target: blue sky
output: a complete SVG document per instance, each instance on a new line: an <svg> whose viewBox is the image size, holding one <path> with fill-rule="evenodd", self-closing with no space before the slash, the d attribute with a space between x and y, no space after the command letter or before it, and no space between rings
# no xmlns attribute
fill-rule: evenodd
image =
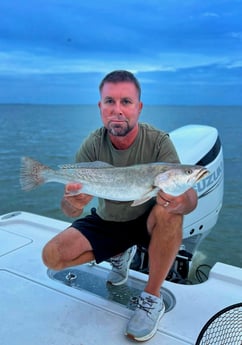
<svg viewBox="0 0 242 345"><path fill-rule="evenodd" d="M98 101L98 85L104 75L114 69L126 69L135 73L142 85L142 99L146 104L193 105L242 105L242 0L98 0L94 1L70 0L1 0L0 5L0 103L94 104Z"/></svg>

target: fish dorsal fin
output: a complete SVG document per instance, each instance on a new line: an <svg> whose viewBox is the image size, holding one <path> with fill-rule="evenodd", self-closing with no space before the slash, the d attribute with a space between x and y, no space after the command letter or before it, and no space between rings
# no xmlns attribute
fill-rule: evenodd
<svg viewBox="0 0 242 345"><path fill-rule="evenodd" d="M84 168L95 169L114 168L114 166L108 163L100 161L96 161L92 162L82 162L73 164L69 164L59 165L57 166L61 169L77 169Z"/></svg>
<svg viewBox="0 0 242 345"><path fill-rule="evenodd" d="M134 200L132 204L131 205L132 207L140 205L144 203L153 197L158 193L159 189L158 187L152 186L149 191L144 194L140 199Z"/></svg>

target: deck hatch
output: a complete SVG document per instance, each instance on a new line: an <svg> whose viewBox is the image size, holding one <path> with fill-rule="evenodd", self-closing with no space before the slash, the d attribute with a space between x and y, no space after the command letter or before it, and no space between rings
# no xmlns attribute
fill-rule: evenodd
<svg viewBox="0 0 242 345"><path fill-rule="evenodd" d="M130 276L128 280L125 284L118 286L113 286L106 281L107 270L103 270L97 265L86 264L88 265L83 265L69 268L58 271L48 270L47 273L49 277L71 287L81 290L86 290L94 294L104 298L110 301L113 301L125 306L130 309L134 309L136 304L137 298L144 289L145 282L137 279ZM175 305L176 301L174 296L168 289L162 288L161 290L166 308L166 312L170 311Z"/></svg>

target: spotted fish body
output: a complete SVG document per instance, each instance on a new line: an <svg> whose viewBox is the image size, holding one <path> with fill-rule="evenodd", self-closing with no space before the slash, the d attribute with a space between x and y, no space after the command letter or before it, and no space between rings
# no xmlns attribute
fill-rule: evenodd
<svg viewBox="0 0 242 345"><path fill-rule="evenodd" d="M133 201L132 207L141 204L155 196L160 189L169 194L176 196L181 194L192 187L209 173L207 169L201 166L166 163L153 163L141 164L124 167L115 167L109 164L101 162L76 163L78 164L60 166L58 170L54 170L28 157L22 157L21 161L20 182L22 189L28 191L42 184L50 182L56 182L65 184L70 183L78 183L82 184L82 188L74 194L84 193L106 199L118 201Z"/></svg>

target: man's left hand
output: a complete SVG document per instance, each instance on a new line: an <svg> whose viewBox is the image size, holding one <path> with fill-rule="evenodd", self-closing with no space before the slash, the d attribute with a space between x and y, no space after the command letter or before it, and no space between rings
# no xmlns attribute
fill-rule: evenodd
<svg viewBox="0 0 242 345"><path fill-rule="evenodd" d="M175 214L187 214L194 210L196 208L197 204L197 195L195 190L193 189L189 189L188 191L178 196L173 196L169 194L167 194L161 190L158 192L156 200L157 204L163 207L167 210L167 212Z"/></svg>

